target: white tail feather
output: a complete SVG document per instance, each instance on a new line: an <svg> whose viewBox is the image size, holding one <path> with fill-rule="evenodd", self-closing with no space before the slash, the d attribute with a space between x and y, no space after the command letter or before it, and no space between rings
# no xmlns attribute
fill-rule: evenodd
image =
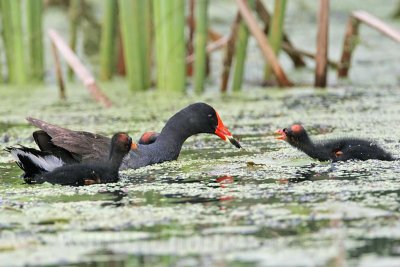
<svg viewBox="0 0 400 267"><path fill-rule="evenodd" d="M13 157L16 161L20 162L19 156L22 156L27 157L35 164L41 168L49 172L55 169L64 165L64 162L59 158L52 155L49 155L42 157L37 156L28 152L23 151L19 149L16 148L10 151L10 152Z"/></svg>

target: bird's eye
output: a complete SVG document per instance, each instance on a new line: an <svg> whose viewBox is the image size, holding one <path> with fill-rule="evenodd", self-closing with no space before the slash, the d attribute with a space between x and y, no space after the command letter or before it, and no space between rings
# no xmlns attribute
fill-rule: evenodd
<svg viewBox="0 0 400 267"><path fill-rule="evenodd" d="M285 133L287 133L287 128L284 128L283 131Z"/></svg>
<svg viewBox="0 0 400 267"><path fill-rule="evenodd" d="M209 119L210 118L214 116L212 114L208 114Z"/></svg>

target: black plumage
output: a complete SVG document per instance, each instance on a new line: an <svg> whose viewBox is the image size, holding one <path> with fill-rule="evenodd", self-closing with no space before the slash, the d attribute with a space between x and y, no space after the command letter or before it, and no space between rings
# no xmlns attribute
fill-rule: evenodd
<svg viewBox="0 0 400 267"><path fill-rule="evenodd" d="M134 168L134 169L149 165L177 159L180 153L182 146L186 139L195 134L204 133L215 134L225 141L229 141L235 146L240 148L240 144L232 137L232 135L223 123L215 109L204 103L196 103L186 107L178 112L169 119L160 133L154 133L148 136L148 140L141 139L135 151L131 151L125 158L122 163L120 169ZM26 118L30 123L41 129L33 134L34 139L40 149L45 152L58 157L64 162L68 164L82 162L87 163L99 161L107 157L109 150L110 138L101 135L83 131L74 131L51 124L44 121L32 118Z"/></svg>
<svg viewBox="0 0 400 267"><path fill-rule="evenodd" d="M390 154L373 141L357 138L343 138L331 140L315 141L311 140L302 125L295 124L289 127L275 132L281 136L276 137L278 139L286 141L294 147L302 151L312 158L322 161L333 161L362 160L376 159L378 160L391 161L396 159Z"/></svg>
<svg viewBox="0 0 400 267"><path fill-rule="evenodd" d="M99 183L108 183L118 181L118 174L119 168L125 155L131 150L132 140L126 133L117 133L112 138L108 158L97 162L83 163L78 163L66 164L52 154L24 147L10 147L6 149L16 158L18 166L25 171L24 179L28 183L39 183L48 182L53 184L70 185L78 186Z"/></svg>

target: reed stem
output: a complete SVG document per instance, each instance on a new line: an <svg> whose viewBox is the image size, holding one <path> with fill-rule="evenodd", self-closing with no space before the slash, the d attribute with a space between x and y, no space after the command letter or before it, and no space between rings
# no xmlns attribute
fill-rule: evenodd
<svg viewBox="0 0 400 267"><path fill-rule="evenodd" d="M320 0L320 5L318 17L318 25L317 42L316 61L315 80L315 84L314 82L315 87L326 87L327 81L327 72L328 52L329 16L329 10L330 0Z"/></svg>
<svg viewBox="0 0 400 267"><path fill-rule="evenodd" d="M184 90L185 86L185 52L184 29L185 22L184 13L185 0L153 0L154 19L156 54L157 76L157 86L159 90L172 91L176 91L180 92Z"/></svg>
<svg viewBox="0 0 400 267"><path fill-rule="evenodd" d="M144 90L150 86L150 67L148 58L149 52L148 36L147 36L145 24L146 0L119 0L120 20L125 61L128 79L131 90Z"/></svg>
<svg viewBox="0 0 400 267"><path fill-rule="evenodd" d="M208 28L208 17L207 12L208 4L208 0L197 0L195 10L196 14L195 18L196 22L195 37L195 47L194 54L195 52L194 71L194 87L196 92L200 93L204 91L204 85L206 77L206 51Z"/></svg>
<svg viewBox="0 0 400 267"><path fill-rule="evenodd" d="M238 34L236 42L235 55L236 59L235 62L235 66L232 87L232 91L238 91L241 89L243 81L245 61L249 35L248 29L245 23L241 21L238 28ZM252 10L255 6L255 0L249 0L248 3L249 6Z"/></svg>
<svg viewBox="0 0 400 267"><path fill-rule="evenodd" d="M13 82L15 80L14 75L14 65L13 56L12 33L11 14L10 1L6 0L0 0L0 7L2 22L2 29L3 27L2 33L6 59L7 63L8 79L9 82Z"/></svg>
<svg viewBox="0 0 400 267"><path fill-rule="evenodd" d="M14 1L9 1L11 29L11 41L10 45L12 46L12 56L11 60L13 61L13 69L10 76L10 81L19 84L24 84L27 80L25 58L25 52L23 39L22 22L22 17L21 0L12 0Z"/></svg>
<svg viewBox="0 0 400 267"><path fill-rule="evenodd" d="M276 56L278 56L281 46L284 33L283 28L286 6L286 0L275 0L274 7L274 11L271 22L271 25L268 36L271 46ZM272 72L271 64L267 64L265 68L264 79L266 80L270 80Z"/></svg>
<svg viewBox="0 0 400 267"><path fill-rule="evenodd" d="M225 52L223 60L223 66L221 78L221 83L220 88L221 92L226 92L228 87L229 77L230 77L231 69L234 53L236 43L237 33L241 19L240 15L241 14L237 13L236 17L231 27L231 31Z"/></svg>
<svg viewBox="0 0 400 267"><path fill-rule="evenodd" d="M26 2L27 18L27 31L29 51L29 75L31 80L36 81L42 81L44 74L44 63L43 40L42 22L43 10L43 0L30 0Z"/></svg>
<svg viewBox="0 0 400 267"><path fill-rule="evenodd" d="M82 6L82 0L70 0L69 15L70 29L69 27L70 34L70 38L69 45L72 50L72 51L76 52L77 39L78 31L78 26L80 22L80 18L82 13L81 10ZM68 71L68 80L72 80L74 74L72 69L69 66Z"/></svg>
<svg viewBox="0 0 400 267"><path fill-rule="evenodd" d="M0 40L0 46L4 47L4 49L1 51L0 49L0 60L3 56L2 55L2 51L3 51L7 48L5 48L4 37L4 30L1 30L3 42L3 43L2 45ZM3 79L2 66L3 65L0 61L0 83L3 83ZM1 21L2 15L2 5L1 0L0 1L0 21L3 29L4 25L3 27L4 24L2 20Z"/></svg>
<svg viewBox="0 0 400 267"><path fill-rule="evenodd" d="M104 12L102 24L102 28L100 48L100 80L109 80L112 76L114 71L115 63L115 45L116 39L117 17L117 2L113 0L104 0Z"/></svg>
<svg viewBox="0 0 400 267"><path fill-rule="evenodd" d="M142 51L141 55L143 76L143 84L146 89L151 86L151 70L152 48L152 18L151 1L145 0L140 0L139 2L140 10L142 10L141 15L141 19L139 25L139 27L143 29L140 31L141 35L140 39L141 41L141 51Z"/></svg>

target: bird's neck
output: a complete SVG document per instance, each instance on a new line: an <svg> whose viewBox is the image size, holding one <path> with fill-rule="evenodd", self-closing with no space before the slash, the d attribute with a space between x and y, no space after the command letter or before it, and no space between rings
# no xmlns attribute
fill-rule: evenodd
<svg viewBox="0 0 400 267"><path fill-rule="evenodd" d="M181 110L181 111L177 113L168 120L166 124L162 130L155 143L161 146L169 146L167 147L173 146L176 150L180 151L181 148L186 139L193 135L199 133L194 124L193 126L189 115L185 110Z"/></svg>
<svg viewBox="0 0 400 267"><path fill-rule="evenodd" d="M325 161L330 160L329 152L327 152L323 145L313 142L307 135L307 138L298 143L292 144L294 146L312 158L317 159L321 161Z"/></svg>
<svg viewBox="0 0 400 267"><path fill-rule="evenodd" d="M125 155L126 154L120 153L114 153L116 152L112 150L114 149L111 149L108 162L110 165L111 170L116 171L118 171L123 159Z"/></svg>

